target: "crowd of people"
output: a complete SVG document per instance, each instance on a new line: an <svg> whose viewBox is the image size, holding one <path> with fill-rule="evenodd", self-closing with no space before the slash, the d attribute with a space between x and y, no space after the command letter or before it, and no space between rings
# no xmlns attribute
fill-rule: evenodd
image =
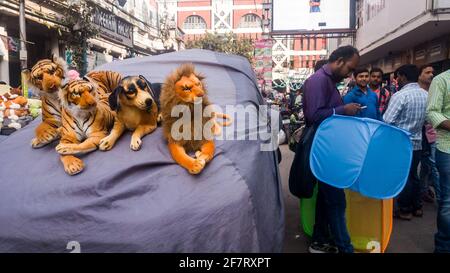
<svg viewBox="0 0 450 273"><path fill-rule="evenodd" d="M413 158L407 183L399 196L395 199L394 214L399 219L408 221L415 217L423 217L423 201L438 203L437 231L435 238L435 252L450 252L450 69L436 76L432 64L419 67L409 64L399 67L394 74L393 84L383 84L383 70L374 67L370 70L359 67L360 56L358 50L351 46L344 46L334 51L327 60L317 64L315 73L307 79L301 89L302 97L302 107L307 127L317 125L327 118L335 114L375 119L408 131L413 145ZM350 253L354 251L347 228L345 215L346 201L344 190L336 188L318 180L318 190L314 230L310 252L315 253ZM353 75L354 84L343 97L336 87L338 83Z"/></svg>

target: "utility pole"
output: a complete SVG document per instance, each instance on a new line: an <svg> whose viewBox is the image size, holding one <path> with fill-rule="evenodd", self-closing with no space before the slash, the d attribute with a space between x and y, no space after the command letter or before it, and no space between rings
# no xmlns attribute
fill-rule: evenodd
<svg viewBox="0 0 450 273"><path fill-rule="evenodd" d="M263 35L262 33L263 39L269 39L270 37L271 26L272 12L272 4L271 0L264 0L263 5L263 18L262 23Z"/></svg>
<svg viewBox="0 0 450 273"><path fill-rule="evenodd" d="M267 46L272 47L272 39L270 35L271 29L272 14L272 10L273 0L264 0L263 4L263 10L262 23L261 21L262 27L262 40L264 40ZM263 74L264 82L261 90L267 94L272 91L272 76L266 77L265 71ZM270 53L270 56L265 56L265 58L270 58L269 63L265 60L265 65L264 72L269 66L272 70L272 53ZM270 52L272 52L272 48L270 48Z"/></svg>
<svg viewBox="0 0 450 273"><path fill-rule="evenodd" d="M25 0L20 0L19 3L19 17L20 39L20 52L19 57L20 55L21 73L22 89L24 97L28 97L28 90L25 79L24 75L24 71L28 68L27 65L27 54L26 43L27 39L26 32L25 8Z"/></svg>

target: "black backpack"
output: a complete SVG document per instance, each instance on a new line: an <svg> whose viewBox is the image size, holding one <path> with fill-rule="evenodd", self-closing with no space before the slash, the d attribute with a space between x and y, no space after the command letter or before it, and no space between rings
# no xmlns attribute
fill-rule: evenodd
<svg viewBox="0 0 450 273"><path fill-rule="evenodd" d="M291 193L295 196L299 198L305 198L307 199L313 197L314 188L317 182L316 178L313 174L310 167L310 160L309 160L311 149L315 134L319 125L318 123L317 125L309 126L304 129L300 138L300 140L297 144L295 156L293 162L291 166L289 177L289 189Z"/></svg>

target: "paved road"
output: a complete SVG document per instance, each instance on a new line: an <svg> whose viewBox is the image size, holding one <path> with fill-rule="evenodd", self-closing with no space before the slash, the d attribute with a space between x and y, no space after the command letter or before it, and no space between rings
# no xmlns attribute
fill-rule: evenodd
<svg viewBox="0 0 450 273"><path fill-rule="evenodd" d="M424 218L415 218L411 221L402 221L394 218L393 230L389 246L386 252L389 253L431 253L434 249L434 234L436 230L436 205L432 204L426 204L424 208ZM280 169L282 177L283 190L285 203L286 225L284 247L284 252L289 253L306 253L310 242L309 238L303 234L299 228L300 221L299 204L299 200L289 193L288 182L289 171L294 155L288 148L286 144L281 147L283 159L280 165Z"/></svg>

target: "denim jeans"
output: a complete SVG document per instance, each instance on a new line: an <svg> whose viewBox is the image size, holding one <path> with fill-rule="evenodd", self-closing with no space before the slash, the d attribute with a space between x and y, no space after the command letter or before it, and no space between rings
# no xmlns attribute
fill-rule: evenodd
<svg viewBox="0 0 450 273"><path fill-rule="evenodd" d="M324 244L327 243L332 243L338 248L340 253L353 253L354 250L351 241L347 228L345 216L346 206L346 202L344 190L336 188L321 182L318 182L318 192L316 204L315 224L313 234L313 241Z"/></svg>
<svg viewBox="0 0 450 273"><path fill-rule="evenodd" d="M431 143L430 146L431 148L430 155L422 159L421 178L423 180L422 189L422 194L424 194L428 191L429 187L429 186L433 186L434 190L435 188L436 199L438 203L440 198L439 179L439 173L436 166L435 156L436 152L436 143ZM429 183L428 177L431 176L431 183Z"/></svg>
<svg viewBox="0 0 450 273"><path fill-rule="evenodd" d="M435 252L441 252L450 253L450 154L442 152L438 150L436 152L436 165L438 169L440 177L440 198L438 210L437 225L438 230L435 236Z"/></svg>
<svg viewBox="0 0 450 273"><path fill-rule="evenodd" d="M418 175L418 165L421 160L422 156L422 151L413 151L413 156L411 168L409 174L408 180L404 188L400 194L397 201L398 207L402 213L411 213L418 209L422 209L422 205L423 207L421 192L422 194L422 188L420 179Z"/></svg>

